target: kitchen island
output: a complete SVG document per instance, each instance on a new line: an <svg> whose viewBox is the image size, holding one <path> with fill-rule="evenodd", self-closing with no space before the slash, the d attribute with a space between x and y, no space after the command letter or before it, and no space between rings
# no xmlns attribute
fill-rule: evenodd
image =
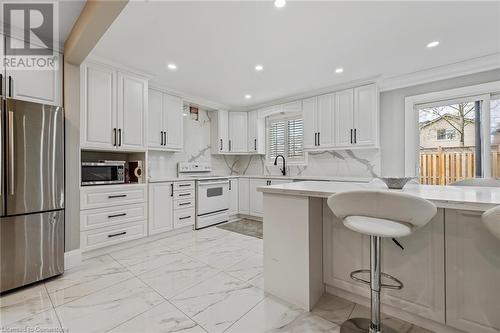
<svg viewBox="0 0 500 333"><path fill-rule="evenodd" d="M404 250L394 244L391 239L384 239L382 250L382 270L404 281L403 290L383 290L382 311L437 332L480 332L500 333L500 241L490 234L481 221L481 212L500 204L500 188L434 186L408 184L402 192L416 195L434 202L438 208L438 213L430 223L407 237L398 239ZM345 228L340 220L334 216L326 204L326 198L337 192L364 189L388 190L383 183L322 182L306 181L257 188L264 196L264 278L266 291L309 311L325 291L364 305L369 305L369 288L350 279L350 271L369 267L369 244L368 237Z"/></svg>

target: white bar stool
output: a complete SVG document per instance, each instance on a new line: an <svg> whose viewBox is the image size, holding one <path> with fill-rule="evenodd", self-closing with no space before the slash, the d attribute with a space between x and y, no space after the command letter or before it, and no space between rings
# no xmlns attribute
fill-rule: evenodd
<svg viewBox="0 0 500 333"><path fill-rule="evenodd" d="M496 237L500 240L500 206L499 206L492 208L482 214L482 220L485 225L490 232Z"/></svg>
<svg viewBox="0 0 500 333"><path fill-rule="evenodd" d="M363 190L365 191L350 191L337 193L329 197L327 203L334 214L341 219L346 227L354 231L370 236L370 281L357 277L356 274L369 272L366 270L358 270L351 273L351 279L371 285L371 318L355 318L345 321L341 327L341 333L356 333L360 332L379 333L391 333L396 331L380 323L380 294L381 288L402 289L403 285L399 280L385 273L381 273L381 237L387 237L394 238L407 236L426 224L435 216L437 209L435 205L429 201L412 195L398 192ZM392 280L396 284L384 284L380 281L382 276Z"/></svg>

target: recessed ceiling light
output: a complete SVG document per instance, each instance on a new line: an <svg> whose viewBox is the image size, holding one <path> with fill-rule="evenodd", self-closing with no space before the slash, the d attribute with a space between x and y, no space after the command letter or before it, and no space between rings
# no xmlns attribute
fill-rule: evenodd
<svg viewBox="0 0 500 333"><path fill-rule="evenodd" d="M259 65L257 65L254 67L256 71L262 71L263 69L263 65L257 64Z"/></svg>
<svg viewBox="0 0 500 333"><path fill-rule="evenodd" d="M337 73L338 74L343 72L345 70L342 68L337 68L336 70L335 68L335 73Z"/></svg>
<svg viewBox="0 0 500 333"><path fill-rule="evenodd" d="M243 97L245 97L245 99L250 99L253 97L249 94L247 94Z"/></svg>
<svg viewBox="0 0 500 333"><path fill-rule="evenodd" d="M172 71L177 69L177 65L173 63L170 63L167 65L168 69L172 70Z"/></svg>
<svg viewBox="0 0 500 333"><path fill-rule="evenodd" d="M274 3L275 7L279 8L283 8L286 4L286 0L275 0L276 1Z"/></svg>
<svg viewBox="0 0 500 333"><path fill-rule="evenodd" d="M427 44L427 48L432 48L437 46L441 43L438 41L433 41Z"/></svg>

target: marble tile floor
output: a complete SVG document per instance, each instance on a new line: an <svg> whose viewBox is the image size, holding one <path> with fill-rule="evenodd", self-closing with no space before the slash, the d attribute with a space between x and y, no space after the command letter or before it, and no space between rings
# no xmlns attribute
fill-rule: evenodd
<svg viewBox="0 0 500 333"><path fill-rule="evenodd" d="M0 297L0 332L26 331L75 332L228 332L232 333L247 332L291 332L303 333L340 332L340 323L352 316L366 316L368 309L338 297L326 294L312 312L305 312L263 292L262 240L217 228L209 228L203 230L179 234L86 260L79 266L67 271L64 275L5 294ZM393 318L387 318L385 323L405 333L427 333L430 332Z"/></svg>

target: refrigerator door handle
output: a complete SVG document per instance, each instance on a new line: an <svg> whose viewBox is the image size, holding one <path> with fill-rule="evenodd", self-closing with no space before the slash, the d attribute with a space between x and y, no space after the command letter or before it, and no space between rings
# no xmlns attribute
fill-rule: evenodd
<svg viewBox="0 0 500 333"><path fill-rule="evenodd" d="M15 178L14 169L14 127L14 115L13 111L8 111L8 137L9 145L8 149L9 153L9 183L8 181L9 191L10 195L14 195L14 176Z"/></svg>

